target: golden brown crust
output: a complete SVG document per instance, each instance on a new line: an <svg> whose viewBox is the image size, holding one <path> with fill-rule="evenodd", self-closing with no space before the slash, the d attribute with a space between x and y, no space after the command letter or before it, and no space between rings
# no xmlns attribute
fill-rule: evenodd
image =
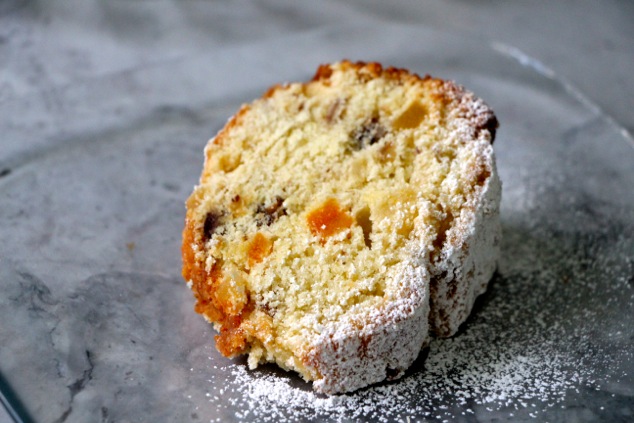
<svg viewBox="0 0 634 423"><path fill-rule="evenodd" d="M354 70L360 78L368 80L378 78L382 78L394 80L403 83L409 83L413 84L420 83L424 84L428 90L432 93L432 96L442 109L446 108L450 103L460 99L466 92L463 88L450 81L434 78L427 74L423 77L402 68L390 67L384 68L379 62L365 62L361 61L353 62L346 60L341 62L341 68L345 70ZM494 113L490 110L483 115L481 121L476 124L475 128L477 137L479 132L485 130L490 134L490 143L494 142L499 123ZM328 64L321 64L311 81L314 82L327 80L332 76L333 72L332 66ZM265 97L271 97L276 90L284 87L280 85L277 85L268 90Z"/></svg>
<svg viewBox="0 0 634 423"><path fill-rule="evenodd" d="M221 325L220 333L215 338L218 350L227 357L231 357L244 353L249 337L262 338L268 334L259 333L259 327L245 323L253 310L253 305L247 300L246 305L236 300L237 294L230 291L230 285L223 283L222 266L218 263L214 264L210 271L206 271L206 263L196 255L194 248L201 250L205 246L200 236L200 223L193 221L189 211L183 233L182 253L183 261L183 275L184 279L191 282L191 288L197 301L195 311L205 316L210 320ZM268 247L260 245L268 242L256 237L256 251L253 252L254 260L258 260Z"/></svg>
<svg viewBox="0 0 634 423"><path fill-rule="evenodd" d="M353 70L359 75L368 79L382 78L396 80L401 82L408 81L417 81L424 82L434 79L427 75L420 77L417 73L412 73L406 69L393 67L384 68L379 62L365 62L361 61L353 62L346 59L339 63L342 70ZM331 64L321 64L318 69L312 80L313 81L320 81L328 79L332 76L333 70ZM441 79L437 81L443 82Z"/></svg>

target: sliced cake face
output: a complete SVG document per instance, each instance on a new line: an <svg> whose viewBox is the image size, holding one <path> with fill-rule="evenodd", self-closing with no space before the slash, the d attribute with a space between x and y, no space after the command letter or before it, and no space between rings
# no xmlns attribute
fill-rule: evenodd
<svg viewBox="0 0 634 423"><path fill-rule="evenodd" d="M267 360L298 372L308 380L315 380L315 389L328 393L349 391L388 378L398 378L416 357L428 338L430 283L441 307L463 307L459 314L432 312L432 322L455 319L470 311L472 300L450 292L451 280L438 269L452 257L454 247L467 252L463 239L478 238L476 213L496 177L490 142L495 125L493 114L484 104L453 84L371 64L342 63L321 67L312 82L273 87L263 98L245 106L206 147L206 161L201 180L188 201L183 245L184 277L192 283L198 310L217 326L217 348L227 357L248 353L250 367Z"/></svg>

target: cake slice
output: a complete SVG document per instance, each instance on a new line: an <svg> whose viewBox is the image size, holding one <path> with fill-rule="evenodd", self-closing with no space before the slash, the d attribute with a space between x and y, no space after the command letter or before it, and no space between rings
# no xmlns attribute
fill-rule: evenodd
<svg viewBox="0 0 634 423"><path fill-rule="evenodd" d="M262 98L242 107L205 149L206 159L200 182L188 200L183 242L183 273L197 299L196 310L216 326L216 348L228 358L247 353L251 369L264 362L274 362L285 369L296 371L319 392L329 394L352 391L376 382L400 378L429 340L430 332L439 336L451 336L470 313L475 297L484 291L495 268L498 247L500 186L495 167L492 145L497 122L493 112L477 97L453 83L371 63L342 62L320 67L311 82L274 86Z"/></svg>

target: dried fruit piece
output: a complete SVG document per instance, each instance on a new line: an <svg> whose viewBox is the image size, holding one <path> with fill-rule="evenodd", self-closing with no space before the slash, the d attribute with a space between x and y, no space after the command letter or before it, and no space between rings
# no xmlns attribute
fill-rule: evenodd
<svg viewBox="0 0 634 423"><path fill-rule="evenodd" d="M427 111L423 105L416 101L409 105L407 109L399 116L394 120L393 125L394 129L410 129L418 127L424 118L427 113Z"/></svg>
<svg viewBox="0 0 634 423"><path fill-rule="evenodd" d="M374 144L387 134L387 131L385 127L379 123L378 117L374 117L367 121L359 128L354 131L352 135L353 145L353 150L360 150Z"/></svg>
<svg viewBox="0 0 634 423"><path fill-rule="evenodd" d="M318 235L323 238L328 238L350 227L355 220L345 211L341 208L337 200L330 198L323 203L320 207L311 211L307 216L307 222L310 230L313 235Z"/></svg>
<svg viewBox="0 0 634 423"><path fill-rule="evenodd" d="M325 119L327 123L332 123L336 120L340 118L341 115L344 110L345 101L341 98L337 98L334 102L331 103L326 114Z"/></svg>
<svg viewBox="0 0 634 423"><path fill-rule="evenodd" d="M222 224L221 219L224 214L216 211L211 211L207 213L204 224L203 233L206 240L210 240L214 233L218 233L222 232L221 228Z"/></svg>
<svg viewBox="0 0 634 423"><path fill-rule="evenodd" d="M271 240L264 235L258 231L249 243L247 253L249 265L251 267L256 264L262 261L265 257L269 255L272 249L273 244Z"/></svg>
<svg viewBox="0 0 634 423"><path fill-rule="evenodd" d="M257 225L260 226L265 225L269 226L279 219L282 216L288 215L287 214L286 208L283 207L284 200L281 196L277 196L272 204L265 206L264 204L260 204L256 209L256 217Z"/></svg>
<svg viewBox="0 0 634 423"><path fill-rule="evenodd" d="M372 234L372 226L371 213L369 207L366 206L360 210L356 214L356 220L358 225L362 228L364 237L364 241L367 247L371 249L372 247L371 232Z"/></svg>

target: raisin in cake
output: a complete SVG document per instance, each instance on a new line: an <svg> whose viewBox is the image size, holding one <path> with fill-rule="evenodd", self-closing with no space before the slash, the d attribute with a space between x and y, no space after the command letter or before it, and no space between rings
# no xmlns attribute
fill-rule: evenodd
<svg viewBox="0 0 634 423"><path fill-rule="evenodd" d="M330 394L351 391L376 382L401 377L433 335L450 336L467 317L477 295L484 291L496 265L499 231L498 217L500 189L492 148L497 122L492 111L471 93L453 83L371 63L344 62L321 66L311 82L274 86L262 98L242 107L205 149L206 159L200 182L188 200L183 243L184 276L197 299L196 310L215 325L217 349L228 358L247 353L250 368L267 361L301 374L317 391Z"/></svg>

